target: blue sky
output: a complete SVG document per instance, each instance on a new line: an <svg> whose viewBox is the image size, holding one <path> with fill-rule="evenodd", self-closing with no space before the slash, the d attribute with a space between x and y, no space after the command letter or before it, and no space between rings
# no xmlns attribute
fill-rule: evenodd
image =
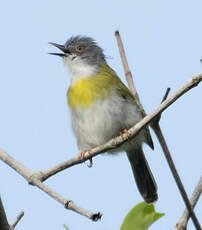
<svg viewBox="0 0 202 230"><path fill-rule="evenodd" d="M1 30L0 45L1 52L0 85L0 104L1 108L0 119L0 147L22 163L33 170L43 170L70 158L79 152L71 128L70 112L67 106L66 93L70 83L68 73L59 58L47 55L48 52L56 51L47 42L64 43L70 36L80 34L93 37L109 56L108 63L118 74L125 83L124 74L114 34L115 29L119 29L122 36L131 70L134 75L136 86L143 104L148 113L158 106L168 86L172 88L171 94L181 86L191 77L202 71L202 64L198 61L202 58L201 1L161 1L157 0L149 1L98 1L46 1L27 1L23 0L15 1L8 0L1 3L0 14L0 26ZM20 211L24 210L25 216L16 229L64 229L62 225L66 224L71 230L85 229L94 230L104 230L119 229L126 213L136 204L142 201L135 185L130 167L124 153L114 157L104 155L94 158L94 166L91 170L84 164L73 167L49 179L45 183L62 195L76 202L80 206L93 211L100 211L104 213L102 221L94 223L86 218L64 209L60 204L36 188L29 186L25 180L1 161L0 166L0 191L10 223ZM201 174L201 118L202 114L201 103L202 89L200 85L180 99L163 114L161 121L162 128L178 170L188 194L190 196ZM155 152L144 146L145 153L157 181L159 192L159 200L156 204L156 209L167 214L163 218L153 225L150 229L173 229L184 209L184 205L159 145L154 134L152 134L155 145ZM202 200L196 206L196 215L200 215L202 211ZM191 220L188 229L194 229Z"/></svg>

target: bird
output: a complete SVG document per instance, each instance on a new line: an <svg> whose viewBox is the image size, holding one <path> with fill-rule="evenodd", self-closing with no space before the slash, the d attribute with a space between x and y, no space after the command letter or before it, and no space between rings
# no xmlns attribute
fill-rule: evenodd
<svg viewBox="0 0 202 230"><path fill-rule="evenodd" d="M71 112L72 124L73 131L76 137L79 149L84 151L80 152L84 157L85 151L103 144L127 130L141 120L144 116L140 108L136 102L133 95L121 80L116 73L107 63L104 51L93 38L86 36L79 35L70 37L63 45L51 42L49 43L63 52L58 53L48 53L62 58L66 67L68 68L71 83L67 93L68 104ZM145 127L138 135L132 138L120 146L108 152L113 155L122 151L126 152L128 160L129 160L138 189L145 202L149 204L155 202L158 198L157 185L144 154L142 146L144 142L154 149L153 142L148 127Z"/></svg>

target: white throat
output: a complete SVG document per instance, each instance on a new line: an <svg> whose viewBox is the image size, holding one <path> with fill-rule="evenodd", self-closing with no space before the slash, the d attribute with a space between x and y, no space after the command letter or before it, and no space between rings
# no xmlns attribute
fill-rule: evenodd
<svg viewBox="0 0 202 230"><path fill-rule="evenodd" d="M83 78L87 78L93 76L98 71L98 67L93 65L90 65L85 62L79 57L78 56L74 58L73 55L69 55L68 57L64 58L64 61L65 67L66 65L68 69L70 74L70 77L72 84L79 80L79 79Z"/></svg>

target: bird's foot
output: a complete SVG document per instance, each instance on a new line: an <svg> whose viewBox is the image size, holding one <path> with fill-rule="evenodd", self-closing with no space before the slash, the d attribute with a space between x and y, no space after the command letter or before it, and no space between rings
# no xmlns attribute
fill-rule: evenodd
<svg viewBox="0 0 202 230"><path fill-rule="evenodd" d="M128 131L127 129L123 129L120 133L120 134L122 137L123 139L123 135L126 134L127 134L127 140L130 144L131 142L131 138L130 140L131 135Z"/></svg>
<svg viewBox="0 0 202 230"><path fill-rule="evenodd" d="M86 152L88 152L88 150L83 150L83 152L82 150L80 154L82 159L84 159ZM93 165L93 161L91 157L89 160L90 162L89 166L88 163L87 165L90 169Z"/></svg>
<svg viewBox="0 0 202 230"><path fill-rule="evenodd" d="M128 139L131 135L128 131L129 130L125 129L120 132L121 137L123 134L127 134L128 135Z"/></svg>

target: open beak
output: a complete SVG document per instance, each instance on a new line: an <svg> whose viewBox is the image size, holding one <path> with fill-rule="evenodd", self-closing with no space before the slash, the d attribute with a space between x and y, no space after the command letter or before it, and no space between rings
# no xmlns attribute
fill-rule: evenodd
<svg viewBox="0 0 202 230"><path fill-rule="evenodd" d="M64 52L65 53L48 53L51 55L56 55L61 57L65 57L69 55L67 54L71 54L71 53L67 48L66 49L64 45L60 45L55 43L50 42L48 43L54 46Z"/></svg>

